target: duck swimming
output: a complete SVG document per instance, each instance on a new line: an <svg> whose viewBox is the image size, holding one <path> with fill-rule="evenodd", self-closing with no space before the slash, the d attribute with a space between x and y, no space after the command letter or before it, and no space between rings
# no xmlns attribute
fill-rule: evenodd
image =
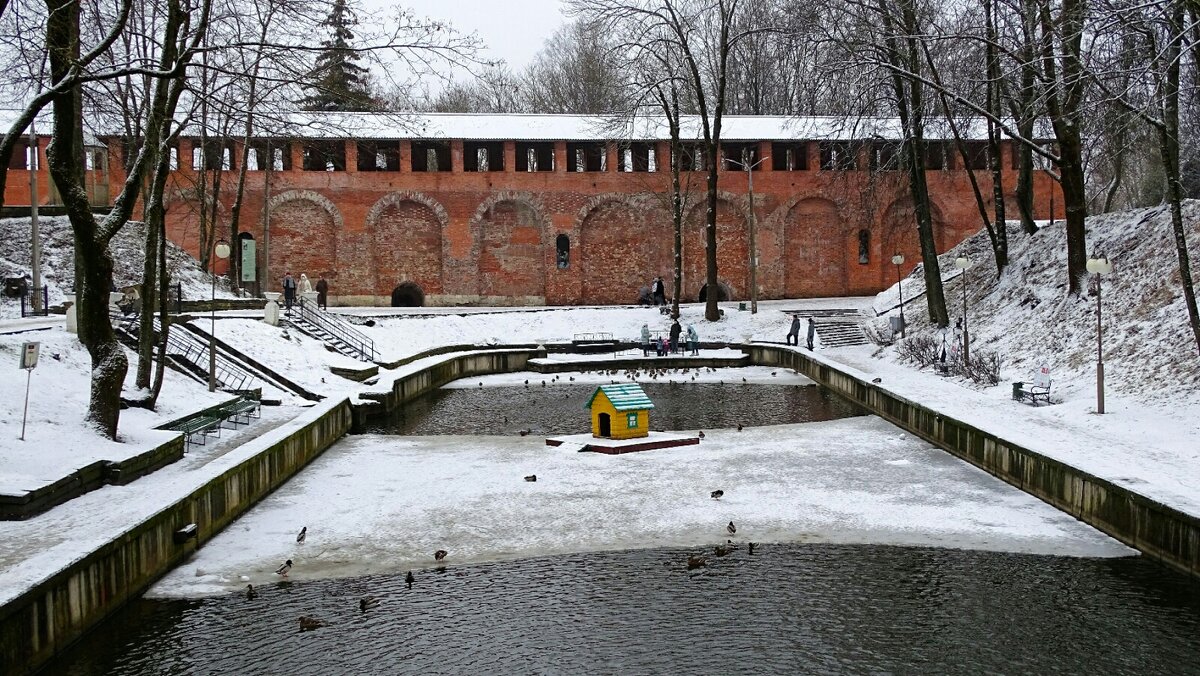
<svg viewBox="0 0 1200 676"><path fill-rule="evenodd" d="M439 549L434 553L434 557L436 561L440 562L444 560L448 554L447 550L443 550Z"/></svg>
<svg viewBox="0 0 1200 676"><path fill-rule="evenodd" d="M411 589L415 579L413 574L410 570L406 575L405 580L408 589Z"/></svg>
<svg viewBox="0 0 1200 676"><path fill-rule="evenodd" d="M252 584L248 584L246 588L245 595L248 600L253 600L257 597L257 593L254 589Z"/></svg>
<svg viewBox="0 0 1200 676"><path fill-rule="evenodd" d="M706 559L702 556L689 556L687 560L687 570L693 570L706 565Z"/></svg>
<svg viewBox="0 0 1200 676"><path fill-rule="evenodd" d="M299 620L300 630L305 631L312 630L326 625L325 621L309 616L300 616Z"/></svg>
<svg viewBox="0 0 1200 676"><path fill-rule="evenodd" d="M367 596L360 599L360 611L365 612L367 609L376 607L380 604L380 600L376 597L371 596Z"/></svg>
<svg viewBox="0 0 1200 676"><path fill-rule="evenodd" d="M723 557L729 554L732 550L732 548L727 546L717 545L714 550L717 557Z"/></svg>

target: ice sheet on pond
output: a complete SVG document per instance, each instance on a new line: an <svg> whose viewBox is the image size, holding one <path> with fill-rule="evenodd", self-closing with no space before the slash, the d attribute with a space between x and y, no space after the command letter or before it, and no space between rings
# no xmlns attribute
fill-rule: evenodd
<svg viewBox="0 0 1200 676"><path fill-rule="evenodd" d="M292 580L384 573L433 567L435 550L448 550L447 565L586 551L724 543L729 521L736 523L735 541L866 543L939 546L1074 556L1124 556L1134 552L1092 528L876 417L729 430L706 430L706 440L695 446L614 456L571 452L546 446L542 438L453 436L431 437L358 436L345 439L199 551L152 589L151 595L188 596L222 592L278 579L273 570L286 559L293 559ZM306 525L307 542L296 544L296 533ZM717 488L725 492L719 501L709 496Z"/></svg>

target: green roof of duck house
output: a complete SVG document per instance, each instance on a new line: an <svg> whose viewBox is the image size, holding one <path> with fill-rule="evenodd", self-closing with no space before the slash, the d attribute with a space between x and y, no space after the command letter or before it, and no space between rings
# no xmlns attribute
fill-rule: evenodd
<svg viewBox="0 0 1200 676"><path fill-rule="evenodd" d="M635 383L605 385L598 387L585 404L584 409L590 409L596 394L602 390L617 411L624 411L653 409L654 405L639 385Z"/></svg>

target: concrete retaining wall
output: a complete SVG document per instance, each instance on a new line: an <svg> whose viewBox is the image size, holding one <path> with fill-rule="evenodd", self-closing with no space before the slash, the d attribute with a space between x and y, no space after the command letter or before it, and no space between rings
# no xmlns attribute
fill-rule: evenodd
<svg viewBox="0 0 1200 676"><path fill-rule="evenodd" d="M749 348L752 363L791 368L874 413L1089 524L1149 556L1191 575L1200 577L1200 519L1095 476L888 392L829 365L811 359L803 353L775 347L756 345Z"/></svg>
<svg viewBox="0 0 1200 676"><path fill-rule="evenodd" d="M349 403L344 400L304 425L152 516L0 608L0 674L32 672L129 599L141 594L149 585L184 560L194 550L309 463L348 431L352 419ZM174 532L190 523L198 527L196 537L181 544L174 542Z"/></svg>

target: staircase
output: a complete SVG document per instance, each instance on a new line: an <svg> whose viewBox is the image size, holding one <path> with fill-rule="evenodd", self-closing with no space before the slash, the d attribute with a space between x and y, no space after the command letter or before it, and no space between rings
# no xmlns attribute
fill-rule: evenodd
<svg viewBox="0 0 1200 676"><path fill-rule="evenodd" d="M168 363L179 372L201 383L207 383L209 375L209 344L191 332L177 328L168 333L166 354ZM231 392L247 392L256 386L254 376L217 350L215 365L215 379L219 390ZM138 348L139 321L137 315L113 317L113 327L119 339L134 350ZM160 320L156 317L152 320L156 341L160 333Z"/></svg>
<svg viewBox="0 0 1200 676"><path fill-rule="evenodd" d="M825 308L823 309L785 310L784 312L814 319L816 333L819 338L821 346L831 348L861 345L866 345L870 343L859 322L864 318L857 309L838 308Z"/></svg>
<svg viewBox="0 0 1200 676"><path fill-rule="evenodd" d="M315 303L301 297L290 313L283 318L297 330L324 343L329 348L348 357L370 363L376 360L377 352L371 339L350 326L347 322L333 314L320 310Z"/></svg>

